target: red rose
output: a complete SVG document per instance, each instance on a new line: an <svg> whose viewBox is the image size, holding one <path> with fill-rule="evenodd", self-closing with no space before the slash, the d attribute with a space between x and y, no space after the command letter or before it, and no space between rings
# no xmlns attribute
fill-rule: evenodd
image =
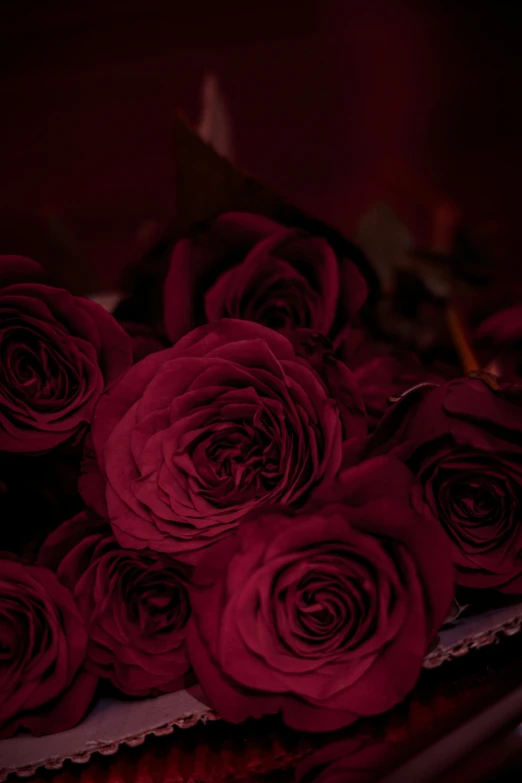
<svg viewBox="0 0 522 783"><path fill-rule="evenodd" d="M84 512L59 527L40 551L40 562L56 568L60 581L71 589L88 631L89 639L85 668L100 677L108 679L122 692L136 697L178 690L183 687L190 667L185 653L185 630L190 610L187 589L187 571L166 555L153 552L120 549L108 526L103 520L93 520Z"/></svg>
<svg viewBox="0 0 522 783"><path fill-rule="evenodd" d="M225 317L254 321L276 329L304 327L326 334L330 332L338 314L341 321L351 320L364 303L367 293L366 282L353 261L347 258L338 258L326 239L311 236L301 229L288 228L260 215L239 212L223 214L193 236L178 241L174 248L164 288L164 317L167 334L173 342L198 325Z"/></svg>
<svg viewBox="0 0 522 783"><path fill-rule="evenodd" d="M403 699L415 683L429 645L446 615L453 593L452 571L446 538L435 521L423 520L411 508L409 497L413 481L411 473L396 459L368 461L343 473L335 485L323 488L325 506L319 505L319 498L296 516L290 509L277 508L260 511L217 546L196 568L191 596L193 612L188 631L189 656L199 681L210 702L224 719L234 722L281 711L287 724L299 730L324 731L339 728L363 716L384 712Z"/></svg>
<svg viewBox="0 0 522 783"><path fill-rule="evenodd" d="M334 476L341 463L342 427L339 407L309 363L297 357L288 339L258 324L226 319L197 329L171 348L143 359L99 401L93 423L93 440L98 460L106 479L106 502L113 529L122 546L169 552L188 562L195 562L205 549L236 527L240 519L253 509L270 502L292 505L303 503L312 488ZM360 410L353 417L355 433L360 435Z"/></svg>
<svg viewBox="0 0 522 783"><path fill-rule="evenodd" d="M37 735L55 733L72 727L82 719L90 704L97 684L97 678L81 669L86 654L87 634L72 595L47 568L27 565L13 559L1 558L0 563L0 737L10 737L19 728L25 728Z"/></svg>
<svg viewBox="0 0 522 783"><path fill-rule="evenodd" d="M0 376L0 451L34 453L48 450L82 432L91 421L94 407L101 393L117 380L132 364L131 341L111 315L89 299L74 296L64 290L27 280L33 279L38 266L25 258L0 257L0 353L3 370Z"/></svg>
<svg viewBox="0 0 522 783"><path fill-rule="evenodd" d="M425 385L410 392L387 414L370 442L370 453L394 453L402 458L418 476L420 483L413 491L413 501L419 509L427 509L438 519L452 543L452 557L457 570L457 583L469 587L492 588L511 593L522 593L522 562L519 556L522 546L522 391L508 387L496 390L479 378L463 378L437 386Z"/></svg>

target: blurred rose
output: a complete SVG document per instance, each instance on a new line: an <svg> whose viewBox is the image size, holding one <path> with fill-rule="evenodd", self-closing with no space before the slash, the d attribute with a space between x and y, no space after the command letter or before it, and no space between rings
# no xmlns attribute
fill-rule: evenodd
<svg viewBox="0 0 522 783"><path fill-rule="evenodd" d="M298 327L309 328L327 335L331 331L337 316L341 324L352 319L364 303L367 293L366 282L353 261L348 258L338 258L326 239L312 236L300 229L288 228L260 215L239 212L223 214L190 237L178 241L174 248L164 288L164 320L168 336L174 342L196 326L225 317L254 321L278 330Z"/></svg>
<svg viewBox="0 0 522 783"><path fill-rule="evenodd" d="M430 643L447 614L454 589L448 542L434 519L423 520L409 505L413 476L398 460L377 458L343 472L336 483L323 489L310 507L296 514L282 507L258 511L231 536L227 537L199 564L193 579L192 600L193 612L188 631L189 655L197 676L210 703L224 719L235 722L281 711L289 727L310 731L328 731L351 723L361 716L384 712L402 700L414 685Z"/></svg>

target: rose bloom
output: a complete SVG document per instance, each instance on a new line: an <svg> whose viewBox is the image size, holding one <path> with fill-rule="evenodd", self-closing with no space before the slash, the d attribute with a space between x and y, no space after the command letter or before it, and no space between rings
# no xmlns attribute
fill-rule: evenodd
<svg viewBox="0 0 522 783"><path fill-rule="evenodd" d="M313 488L333 477L341 464L343 441L348 444L366 433L365 414L358 401L356 386L352 381L351 414L346 405L342 417L339 405L308 361L297 356L290 342L283 336L258 324L226 319L215 324L198 328L167 350L153 354L141 361L99 401L93 424L93 441L99 467L105 479L106 505L114 532L122 546L168 552L187 562L195 563L207 547L235 528L242 517L255 508L271 502L293 505L303 504ZM90 481L90 499L99 483Z"/></svg>
<svg viewBox="0 0 522 783"><path fill-rule="evenodd" d="M94 302L40 282L42 271L36 263L24 258L3 256L0 260L0 451L34 453L48 450L84 432L91 420L94 407L102 392L111 386L132 364L131 340L111 315Z"/></svg>
<svg viewBox="0 0 522 783"><path fill-rule="evenodd" d="M71 593L61 584L49 569L30 565L2 556L0 560L0 737L10 737L21 727L37 735L59 732L72 727L82 719L91 703L98 679L82 670L87 648L87 633Z"/></svg>
<svg viewBox="0 0 522 783"><path fill-rule="evenodd" d="M429 510L440 522L451 542L458 584L476 588L495 588L504 592L517 593L522 591L522 562L519 556L522 546L522 398L520 389L506 387L496 390L480 378L462 378L437 386L426 385L411 391L387 414L370 442L370 453L394 453L401 457L418 476L420 483L413 491L413 502L417 508Z"/></svg>
<svg viewBox="0 0 522 783"><path fill-rule="evenodd" d="M367 295L367 285L356 264L348 258L339 258L325 239L313 236L300 229L288 228L260 215L243 212L223 214L191 236L177 241L173 251L168 274L164 286L164 321L167 334L173 342L198 325L225 317L255 321L275 329L308 328L328 335L337 321L344 322L353 318L364 303Z"/></svg>
<svg viewBox="0 0 522 783"><path fill-rule="evenodd" d="M345 726L360 717L384 712L402 700L414 685L430 643L445 618L453 594L453 576L447 539L433 519L423 520L409 505L413 476L397 459L374 459L342 472L336 484L324 489L310 505L297 514L283 507L261 510L217 546L196 568L191 595L193 612L188 631L189 656L204 693L223 719L234 722L281 711L288 726L299 730L326 731Z"/></svg>
<svg viewBox="0 0 522 783"><path fill-rule="evenodd" d="M144 696L178 690L183 687L190 667L185 653L185 630L190 611L187 587L188 572L168 556L159 553L121 549L112 535L108 524L83 512L62 525L49 538L40 553L39 562L55 568L60 581L71 589L89 634L85 668L100 677L110 680L121 691L132 696Z"/></svg>

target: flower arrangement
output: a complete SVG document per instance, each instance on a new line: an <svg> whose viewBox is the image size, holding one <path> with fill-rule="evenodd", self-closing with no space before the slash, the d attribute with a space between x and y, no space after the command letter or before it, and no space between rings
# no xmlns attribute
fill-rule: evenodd
<svg viewBox="0 0 522 783"><path fill-rule="evenodd" d="M327 732L390 709L412 690L428 650L463 589L469 601L522 594L522 408L517 351L522 329L519 304L456 310L457 292L474 288L467 266L449 253L451 271L428 255L402 248L402 266L386 270L386 286L381 268L332 228L302 213L232 166L180 121L178 132L179 189L176 220L129 275L127 294L112 315L95 302L52 285L38 264L21 257L0 257L0 737L26 731L42 736L77 725L101 692L137 698L172 692L198 681L211 708L232 723L279 712L291 728Z"/></svg>

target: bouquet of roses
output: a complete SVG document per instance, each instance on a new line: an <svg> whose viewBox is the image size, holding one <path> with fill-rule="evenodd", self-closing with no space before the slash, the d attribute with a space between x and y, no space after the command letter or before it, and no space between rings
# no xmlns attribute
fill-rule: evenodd
<svg viewBox="0 0 522 783"><path fill-rule="evenodd" d="M0 737L25 729L38 735L66 730L82 719L98 693L113 692L135 698L171 692L198 681L212 709L229 722L280 712L291 727L323 732L390 709L415 685L425 656L448 614L457 588L487 589L504 594L522 593L522 396L517 384L522 323L519 304L469 317L479 355L497 374L464 374L458 360L464 337L441 318L442 305L419 272L413 316L435 325L428 343L412 345L412 332L391 332L388 325L405 322L404 293L412 283L411 269L401 295L379 290L377 274L360 250L331 228L293 208L227 163L182 123L179 127L179 185L177 219L129 277L129 292L113 316L95 302L49 284L38 264L18 256L0 258Z"/></svg>

